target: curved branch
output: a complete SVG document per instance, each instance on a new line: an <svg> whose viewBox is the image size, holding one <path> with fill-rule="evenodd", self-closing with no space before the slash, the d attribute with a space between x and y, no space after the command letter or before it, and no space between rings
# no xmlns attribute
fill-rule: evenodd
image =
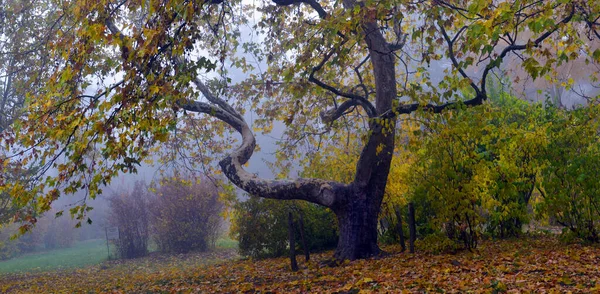
<svg viewBox="0 0 600 294"><path fill-rule="evenodd" d="M377 112L374 106L369 102L367 98L353 93L342 92L332 86L325 83L315 77L315 73L321 70L325 64L331 57L335 53L335 49L326 54L319 64L313 68L309 76L309 81L314 83L320 87L329 91L338 96L344 97L350 99L354 105L361 105L369 117L375 117ZM345 38L341 44L343 46L347 40ZM336 109L327 111L330 112L336 112ZM368 59L365 59L361 64L365 62ZM365 95L369 95L366 92ZM336 120L339 116L335 118Z"/></svg>
<svg viewBox="0 0 600 294"><path fill-rule="evenodd" d="M463 78L470 80L470 85L474 90L478 97L482 91L477 86L470 78L465 72L458 62L455 55L454 50L454 43L466 28L464 25L451 40L444 27L442 23L439 26L442 34L448 45L448 54L454 66L459 72Z"/></svg>
<svg viewBox="0 0 600 294"><path fill-rule="evenodd" d="M251 194L265 198L285 200L290 200L295 199L304 200L328 207L331 207L346 199L343 196L348 189L348 185L335 182L316 179L274 180L268 180L260 178L255 174L245 171L243 165L248 162L254 151L256 143L255 138L250 128L239 114L232 114L216 106L207 103L196 101L187 101L183 103L179 103L179 106L187 111L207 114L216 118L228 124L241 134L242 138L241 145L219 162L220 167L229 180L237 186Z"/></svg>
<svg viewBox="0 0 600 294"><path fill-rule="evenodd" d="M319 17L323 19L327 17L327 13L319 3L315 0L273 0L274 3L281 6L286 6L296 4L304 3L310 5L319 15Z"/></svg>
<svg viewBox="0 0 600 294"><path fill-rule="evenodd" d="M217 105L222 109L227 112L231 115L237 118L242 121L244 120L243 118L236 110L223 100L219 98L212 94L206 85L197 77L193 80L193 82L196 86L207 99L208 100L213 103Z"/></svg>
<svg viewBox="0 0 600 294"><path fill-rule="evenodd" d="M337 107L332 109L326 110L320 112L320 116L323 122L326 123L330 123L336 120L342 116L345 115L348 110L349 109L356 106L362 106L364 109L364 105L361 105L359 100L347 100Z"/></svg>

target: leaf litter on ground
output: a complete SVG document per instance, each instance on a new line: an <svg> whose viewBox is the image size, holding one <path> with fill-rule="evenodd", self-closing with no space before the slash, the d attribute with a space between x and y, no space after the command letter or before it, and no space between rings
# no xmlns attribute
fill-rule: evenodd
<svg viewBox="0 0 600 294"><path fill-rule="evenodd" d="M39 273L25 273L0 276L0 292L25 293L357 293L424 293L428 292L453 293L592 293L600 291L600 248L596 246L585 246L578 244L561 244L552 235L508 240L485 241L474 252L464 251L453 254L437 254L400 252L400 246L388 246L383 248L390 254L380 258L345 262L337 267L324 266L326 262L332 255L332 251L312 255L310 263L303 262L303 258L298 258L300 271L291 272L288 258L277 258L261 260L240 259L232 250L222 250L206 253L196 253L181 255L154 255L144 258L122 261L111 261L99 265L76 270L68 270Z"/></svg>

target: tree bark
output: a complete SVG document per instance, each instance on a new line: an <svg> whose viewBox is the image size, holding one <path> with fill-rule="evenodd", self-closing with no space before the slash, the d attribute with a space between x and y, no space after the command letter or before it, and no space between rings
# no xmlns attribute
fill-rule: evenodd
<svg viewBox="0 0 600 294"><path fill-rule="evenodd" d="M336 214L338 220L339 236L339 241L334 256L335 260L352 260L372 257L380 254L381 251L377 243L377 224L380 205L380 201L374 197L368 197L367 190L351 198L349 203L341 207L334 207L333 209Z"/></svg>
<svg viewBox="0 0 600 294"><path fill-rule="evenodd" d="M408 206L408 218L410 236L409 243L409 249L410 253L414 253L415 252L414 247L414 243L416 239L416 233L415 214L414 207L413 203L409 203Z"/></svg>

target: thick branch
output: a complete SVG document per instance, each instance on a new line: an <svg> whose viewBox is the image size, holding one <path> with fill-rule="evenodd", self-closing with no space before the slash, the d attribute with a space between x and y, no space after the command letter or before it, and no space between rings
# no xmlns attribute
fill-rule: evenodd
<svg viewBox="0 0 600 294"><path fill-rule="evenodd" d="M255 138L251 130L247 124L239 114L232 114L216 106L207 103L196 101L187 101L178 105L189 112L205 113L227 123L240 133L242 137L241 145L230 154L220 161L220 166L224 173L232 183L251 194L265 198L288 200L296 199L303 200L329 207L344 200L343 195L348 186L336 182L313 179L281 180L268 180L260 178L255 174L250 173L243 169L243 165L248 162L253 153L256 143Z"/></svg>
<svg viewBox="0 0 600 294"><path fill-rule="evenodd" d="M401 114L409 114L416 111L420 109L434 113L440 113L448 108L458 105L460 103L466 106L477 106L482 104L484 100L483 94L481 94L469 100L463 101L455 101L449 102L442 104L437 105L431 104L422 105L418 103L408 104L402 104L387 112L384 113L379 117L384 118L392 118L397 116Z"/></svg>
<svg viewBox="0 0 600 294"><path fill-rule="evenodd" d="M319 15L319 17L323 19L327 17L327 13L319 3L315 0L273 0L274 3L278 5L284 6L288 6L290 5L304 3L310 5Z"/></svg>

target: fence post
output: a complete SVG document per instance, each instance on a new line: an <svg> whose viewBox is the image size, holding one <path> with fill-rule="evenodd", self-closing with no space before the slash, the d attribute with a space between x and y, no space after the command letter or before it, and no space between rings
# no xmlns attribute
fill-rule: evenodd
<svg viewBox="0 0 600 294"><path fill-rule="evenodd" d="M295 255L295 243L294 224L292 214L292 212L289 212L288 215L289 238L290 253L290 257L291 267L292 271L297 271L298 267Z"/></svg>
<svg viewBox="0 0 600 294"><path fill-rule="evenodd" d="M397 219L397 230L399 235L400 243L402 250L403 253L406 249L405 238L403 230L402 218L400 209L397 205L395 208L395 212Z"/></svg>
<svg viewBox="0 0 600 294"><path fill-rule="evenodd" d="M309 248L305 237L304 222L302 213L300 213L300 217L299 222L301 239L304 252L305 256L305 261L308 262L310 258Z"/></svg>
<svg viewBox="0 0 600 294"><path fill-rule="evenodd" d="M105 229L106 239L108 259L109 260L111 259L110 255L109 244L108 232L108 228L106 226Z"/></svg>

